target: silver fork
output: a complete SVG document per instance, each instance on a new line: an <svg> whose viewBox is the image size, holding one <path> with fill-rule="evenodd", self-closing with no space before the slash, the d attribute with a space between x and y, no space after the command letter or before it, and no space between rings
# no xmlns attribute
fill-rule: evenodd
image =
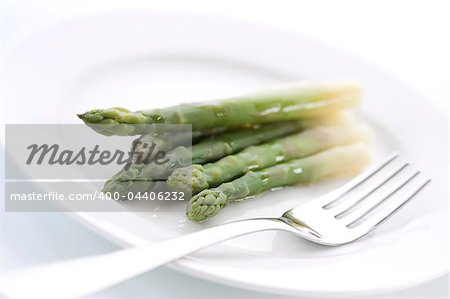
<svg viewBox="0 0 450 299"><path fill-rule="evenodd" d="M324 245L335 246L342 245L356 240L367 234L406 204L412 198L429 183L430 179L422 178L419 171L412 171L408 163L402 161L397 154L392 154L386 160L352 180L345 185L323 196L288 211L278 218L262 218L237 221L214 227L177 238L146 246L120 250L116 252L35 267L4 274L0 278L0 293L12 298L74 298L90 294L124 281L195 251L228 239L258 231L275 230L289 231L310 241Z"/></svg>

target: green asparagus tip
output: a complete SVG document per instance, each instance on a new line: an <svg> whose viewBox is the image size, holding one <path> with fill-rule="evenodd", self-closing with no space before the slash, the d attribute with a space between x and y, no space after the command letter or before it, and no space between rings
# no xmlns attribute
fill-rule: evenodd
<svg viewBox="0 0 450 299"><path fill-rule="evenodd" d="M190 166L176 169L169 177L167 181L168 188L178 191L190 192L195 193L201 190L209 188L206 175L203 166L198 164L195 164Z"/></svg>
<svg viewBox="0 0 450 299"><path fill-rule="evenodd" d="M91 124L119 124L123 123L132 124L144 124L146 121L146 117L141 113L136 112L132 112L128 109L117 107L105 109L94 109L82 114L78 114L78 117L86 123Z"/></svg>
<svg viewBox="0 0 450 299"><path fill-rule="evenodd" d="M126 196L129 192L144 192L152 188L155 184L151 178L144 178L140 176L140 169L136 167L132 167L127 170L122 170L107 181L105 183L102 192L111 194L118 193Z"/></svg>
<svg viewBox="0 0 450 299"><path fill-rule="evenodd" d="M187 208L187 218L197 222L201 222L206 220L211 217L215 216L222 209L228 204L228 198L222 191L218 191L213 189L207 189L194 196L191 200Z"/></svg>
<svg viewBox="0 0 450 299"><path fill-rule="evenodd" d="M131 112L128 110L123 108L113 107L115 108L103 109L94 109L82 114L77 114L78 117L94 130L99 133L107 136L116 135L122 136L135 135L144 133L145 128L138 126L146 123L147 118L142 112Z"/></svg>
<svg viewBox="0 0 450 299"><path fill-rule="evenodd" d="M102 114L104 110L100 109L94 109L82 114L78 114L78 117L84 121L86 123L97 123L101 122L104 118Z"/></svg>

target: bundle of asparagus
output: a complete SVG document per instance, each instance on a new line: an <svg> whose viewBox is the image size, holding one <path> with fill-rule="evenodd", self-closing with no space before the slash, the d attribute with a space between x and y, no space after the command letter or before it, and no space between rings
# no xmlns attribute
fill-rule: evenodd
<svg viewBox="0 0 450 299"><path fill-rule="evenodd" d="M179 146L172 150L167 152L166 157L169 161L160 165L152 163L148 164L140 163L134 163L126 170L122 170L105 183L103 192L118 192L122 193L133 192L144 192L153 188L156 181L163 180L175 169L191 165L192 163L201 164L216 160L239 151L247 147L265 142L273 139L291 134L305 128L340 120L343 116L331 116L326 119L320 119L302 120L265 125L253 127L221 134L214 138L208 139L193 145L190 150L184 146ZM150 138L150 137L143 136L138 140ZM169 142L165 142L166 148L169 146Z"/></svg>
<svg viewBox="0 0 450 299"><path fill-rule="evenodd" d="M230 202L246 198L273 188L300 183L312 183L331 176L360 171L369 158L365 145L353 143L367 140L367 130L364 125L346 120L342 112L358 104L361 98L360 86L354 82L326 82L315 84L302 83L286 86L266 92L208 103L184 104L167 108L132 112L123 108L97 109L78 115L85 123L98 132L105 135L142 135L134 145L141 151L146 151L146 147L138 148L143 144L152 144L158 149L166 152L167 163L161 164L132 163L127 169L122 170L105 183L104 192L144 192L152 189L157 181L167 179L168 186L173 189L196 193L188 205L187 218L196 221L203 221L215 215ZM185 146L186 134L173 135L169 140L162 135L148 134L143 124L191 124L194 131L192 138L192 147Z"/></svg>

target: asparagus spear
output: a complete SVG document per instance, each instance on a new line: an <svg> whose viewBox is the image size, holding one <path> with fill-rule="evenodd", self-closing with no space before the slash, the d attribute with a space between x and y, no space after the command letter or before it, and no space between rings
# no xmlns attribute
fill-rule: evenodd
<svg viewBox="0 0 450 299"><path fill-rule="evenodd" d="M150 151L153 147L152 154L159 152L167 152L181 145L187 146L196 143L206 137L209 137L215 134L221 133L225 132L227 128L214 128L209 130L199 131L193 131L191 135L187 132L159 133L141 135L140 137L133 142L133 146L134 152L139 154L143 159L150 159L154 158L150 155Z"/></svg>
<svg viewBox="0 0 450 299"><path fill-rule="evenodd" d="M131 164L128 170L122 170L105 183L103 192L130 192L137 191L142 192L153 188L156 177L156 173L160 180L166 178L174 169L187 166L193 163L203 163L219 159L225 156L239 151L246 147L291 134L305 128L313 126L322 123L329 123L345 121L346 117L341 115L336 115L323 120L321 119L303 120L281 123L270 124L244 129L236 132L224 133L215 138L206 140L192 146L192 151L184 147L179 147L174 150L167 153L170 163L166 163L162 165L137 163Z"/></svg>
<svg viewBox="0 0 450 299"><path fill-rule="evenodd" d="M117 192L121 194L126 194L129 192L145 192L152 189L156 182L165 180L171 171L176 168L185 166L191 164L191 149L184 146L179 146L166 154L165 158L167 162L163 164L149 163L151 164L139 163L132 163L128 169L123 169L106 182L102 191L112 193Z"/></svg>
<svg viewBox="0 0 450 299"><path fill-rule="evenodd" d="M217 160L228 155L235 153L249 146L260 144L279 137L285 136L316 125L344 122L347 121L348 116L340 114L338 115L331 115L326 118L309 119L253 126L239 131L229 132L199 143L193 146L192 151L192 164L201 164Z"/></svg>
<svg viewBox="0 0 450 299"><path fill-rule="evenodd" d="M268 143L256 146L251 146L236 154L227 156L215 162L202 165L196 164L174 170L167 180L168 187L174 190L189 192L194 194L206 189L217 186L221 183L227 182L251 170L256 170L268 167L283 162L304 157L335 146L353 143L353 142L366 140L368 135L368 130L366 126L359 124L333 125L314 127L292 135L274 140Z"/></svg>
<svg viewBox="0 0 450 299"><path fill-rule="evenodd" d="M183 133L177 133L175 134L164 134L160 135L146 134L137 139L133 143L133 151L139 155L140 155L140 160L150 160L155 157L150 155L159 152L167 152L181 145L187 145L192 142L192 138L191 134Z"/></svg>
<svg viewBox="0 0 450 299"><path fill-rule="evenodd" d="M361 144L350 145L335 147L314 155L304 158L293 160L260 170L247 172L244 176L227 183L222 184L216 188L203 190L198 194L192 197L187 209L187 217L194 221L203 221L217 214L231 202L247 198L272 189L280 187L302 183L303 184L315 183L328 177L353 174L362 170L369 160L369 153L365 145Z"/></svg>
<svg viewBox="0 0 450 299"><path fill-rule="evenodd" d="M221 134L227 131L231 131L241 129L242 127L229 128L225 127L214 127L216 128L205 129L207 130L202 130L192 131L192 144L196 143L201 140L205 138L214 136L218 134Z"/></svg>
<svg viewBox="0 0 450 299"><path fill-rule="evenodd" d="M192 130L200 130L217 127L229 127L250 124L283 121L321 116L336 112L356 105L361 97L360 86L353 82L324 82L326 83L311 84L303 83L291 85L267 92L208 103L182 104L166 108L132 112L123 108L97 109L78 115L83 121L101 134L110 135L132 135L141 134L148 128L143 124L192 124Z"/></svg>

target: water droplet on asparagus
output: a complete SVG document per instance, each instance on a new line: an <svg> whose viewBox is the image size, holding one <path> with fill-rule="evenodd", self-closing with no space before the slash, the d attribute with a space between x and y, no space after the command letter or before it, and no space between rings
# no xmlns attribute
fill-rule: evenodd
<svg viewBox="0 0 450 299"><path fill-rule="evenodd" d="M281 111L281 107L278 105L270 107L269 108L262 111L261 112L260 114L263 115L265 115L277 113Z"/></svg>
<svg viewBox="0 0 450 299"><path fill-rule="evenodd" d="M251 170L258 169L259 167L259 165L257 164L250 164L249 166L248 164L248 169Z"/></svg>
<svg viewBox="0 0 450 299"><path fill-rule="evenodd" d="M256 197L256 195L252 195L250 196L245 197L238 199L232 201L237 202L238 202L254 198Z"/></svg>
<svg viewBox="0 0 450 299"><path fill-rule="evenodd" d="M261 184L265 185L269 183L269 176L265 174L262 174L260 178L261 178Z"/></svg>
<svg viewBox="0 0 450 299"><path fill-rule="evenodd" d="M285 160L285 157L282 155L278 155L280 156L276 156L275 160L277 161L275 162L280 162Z"/></svg>
<svg viewBox="0 0 450 299"><path fill-rule="evenodd" d="M303 173L303 169L301 168L294 168L293 171L294 174L299 174Z"/></svg>

